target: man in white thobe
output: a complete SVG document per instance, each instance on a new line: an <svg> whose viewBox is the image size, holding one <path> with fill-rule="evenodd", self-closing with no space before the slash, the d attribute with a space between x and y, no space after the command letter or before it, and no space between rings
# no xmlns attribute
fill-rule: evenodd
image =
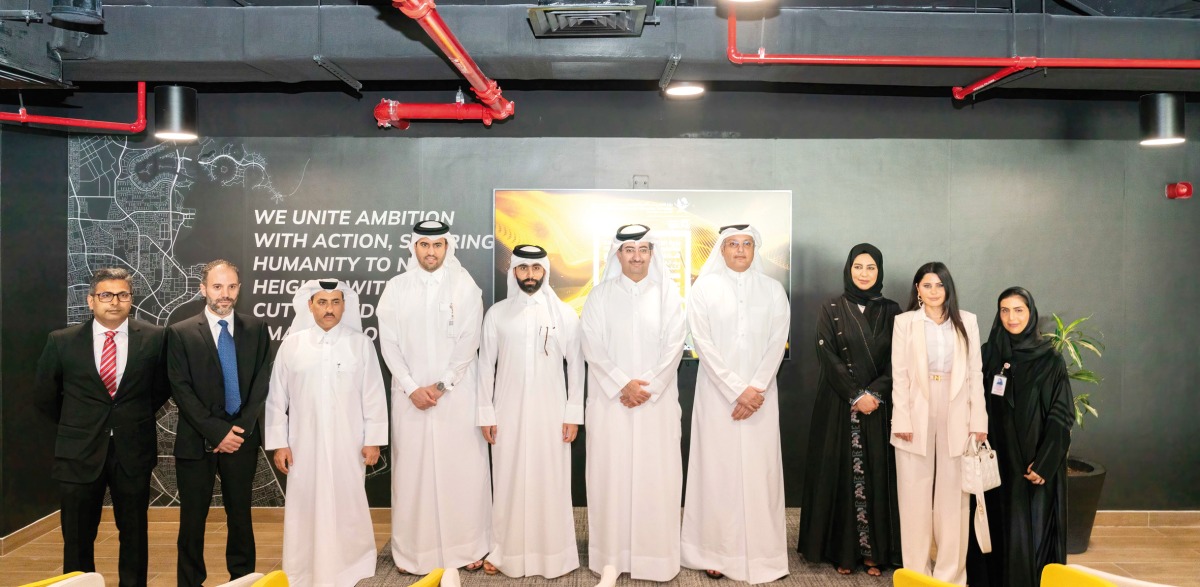
<svg viewBox="0 0 1200 587"><path fill-rule="evenodd" d="M492 543L484 567L490 575L498 570L511 577L540 575L550 579L561 576L579 567L571 493L571 446L583 421L584 363L579 344L579 321L572 307L559 299L547 282L549 266L546 250L534 245L515 246L507 279L507 298L492 306L484 318L479 361L479 404L477 420L485 440L492 445L493 487Z"/></svg>
<svg viewBox="0 0 1200 587"><path fill-rule="evenodd" d="M388 438L388 416L382 376L374 345L362 331L357 294L343 283L330 279L309 281L298 290L294 298L295 319L278 352L272 371L265 411L265 449L275 451L273 459L278 470L287 475L282 566L292 587L352 587L360 580L375 575L377 552L365 487L366 466L375 465Z"/></svg>
<svg viewBox="0 0 1200 587"><path fill-rule="evenodd" d="M487 447L476 426L476 363L483 312L481 290L454 255L455 242L446 223L429 220L416 224L409 245L411 256L407 271L391 278L385 286L377 310L382 355L392 375L392 557L401 573L427 574L437 568L481 569L490 541L491 494Z"/></svg>
<svg viewBox="0 0 1200 587"><path fill-rule="evenodd" d="M682 356L685 334L685 322L677 285L667 274L648 227L629 224L619 229L610 247L603 278L588 295L582 314L583 352L589 364L587 408L586 463L589 533L589 569L599 574L608 564L638 580L670 581L680 569L680 509L682 481L681 410L678 397L677 368Z"/></svg>
<svg viewBox="0 0 1200 587"><path fill-rule="evenodd" d="M784 353L790 325L790 307L782 285L763 273L757 252L762 246L758 231L749 225L724 226L690 293L687 306L688 321L699 361L691 431L689 464L682 534L682 566L755 584L774 580L788 574L788 556L785 538L784 483L780 441L778 388L775 379Z"/></svg>

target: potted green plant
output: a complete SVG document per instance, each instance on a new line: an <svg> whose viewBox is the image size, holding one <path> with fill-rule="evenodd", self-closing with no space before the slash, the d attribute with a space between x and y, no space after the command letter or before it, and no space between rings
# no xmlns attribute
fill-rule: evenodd
<svg viewBox="0 0 1200 587"><path fill-rule="evenodd" d="M1080 554L1087 550L1106 473L1104 467L1097 463L1071 455L1068 459L1067 506L1067 553ZM1083 330L1082 326L1091 316L1085 317L1066 323L1055 313L1054 318L1054 332L1043 335L1052 340L1055 349L1065 358L1070 380L1096 385L1103 379L1084 365L1084 356L1088 351L1100 358L1104 347L1100 341ZM1084 428L1086 414L1098 418L1098 411L1091 404L1090 393L1080 393L1080 389L1073 389L1075 420L1080 429Z"/></svg>

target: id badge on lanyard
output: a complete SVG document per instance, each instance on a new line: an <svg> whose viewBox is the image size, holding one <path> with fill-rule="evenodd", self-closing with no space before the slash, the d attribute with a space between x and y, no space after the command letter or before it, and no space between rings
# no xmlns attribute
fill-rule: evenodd
<svg viewBox="0 0 1200 587"><path fill-rule="evenodd" d="M994 395L1003 397L1005 393L1007 381L1007 377L1003 373L1010 367L1010 363L1005 363L1001 372L1001 373L994 376L992 386L991 393Z"/></svg>
<svg viewBox="0 0 1200 587"><path fill-rule="evenodd" d="M446 331L449 338L456 338L458 334L458 331L455 325L455 308L453 302L440 304L440 310L447 315L447 327Z"/></svg>

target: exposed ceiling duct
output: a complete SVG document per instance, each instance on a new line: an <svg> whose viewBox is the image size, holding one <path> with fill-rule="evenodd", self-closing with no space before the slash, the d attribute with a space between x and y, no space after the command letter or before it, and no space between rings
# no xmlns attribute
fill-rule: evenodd
<svg viewBox="0 0 1200 587"><path fill-rule="evenodd" d="M148 79L194 83L218 83L330 81L330 74L313 63L313 54L333 61L356 81L453 80L459 76L420 28L393 8L378 6L327 6L321 9L322 42L318 43L318 9L306 7L199 8L166 6L148 7L106 7L106 34L79 39L64 31L57 45L63 57L63 78L78 83ZM723 8L658 7L656 13L666 25L645 27L640 37L557 39L537 39L531 34L527 5L473 6L438 6L445 21L470 45L473 56L494 80L623 80L657 82L678 38L682 58L675 78L721 82L757 82L926 87L955 87L993 73L995 68L861 67L832 65L825 67L735 67L726 56L727 21ZM879 12L875 11L778 9L761 17L752 13L736 24L741 37L760 41L780 54L967 56L1000 57L1020 55L1067 58L1200 59L1200 20L1055 16L1039 14ZM1168 70L1100 70L1060 69L1011 81L1008 88L1200 92L1200 72Z"/></svg>
<svg viewBox="0 0 1200 587"><path fill-rule="evenodd" d="M648 18L653 18L654 1L647 0L645 6L630 0L590 1L584 0L540 0L538 6L529 8L528 17L534 35L543 38L563 37L640 36L644 25Z"/></svg>
<svg viewBox="0 0 1200 587"><path fill-rule="evenodd" d="M1113 69L1147 69L1200 70L1200 59L1142 59L1120 58L1047 58L1035 56L990 57L956 56L841 55L819 54L768 54L764 47L760 47L756 55L739 52L737 45L737 8L732 4L728 9L727 52L730 61L735 64L786 65L834 65L902 67L907 66L930 67L992 67L1001 69L965 86L954 86L952 93L956 99L963 100L1024 70L1036 68Z"/></svg>
<svg viewBox="0 0 1200 587"><path fill-rule="evenodd" d="M61 65L56 56L48 47L55 34L55 29L41 23L44 19L40 13L32 10L12 10L0 20L0 89L66 88L71 86L63 81Z"/></svg>
<svg viewBox="0 0 1200 587"><path fill-rule="evenodd" d="M72 83L127 82L138 79L193 83L274 83L327 82L336 78L313 62L316 54L350 78L364 83L453 80L460 76L417 25L381 0L323 0L319 11L314 0L242 0L223 8L220 0L106 0L104 35L59 29L43 23L0 21L0 88L66 87ZM758 43L779 54L1005 57L1034 54L1045 58L1200 59L1200 18L1084 17L1058 0L1045 0L1046 12L1027 12L1043 5L1043 0L778 0L779 5L739 15L738 31L745 44ZM833 65L818 67L735 67L726 56L727 13L723 7L658 6L653 14L667 26L644 26L641 36L537 39L529 19L529 4L516 4L517 0L443 0L438 9L493 79L566 82L603 80L654 86L671 54L682 54L675 78L731 84L750 82L911 87L955 87L995 73L995 68L872 67ZM1200 92L1199 71L1135 69L1111 70L1061 68L1006 80L1006 89ZM1136 2L1077 0L1104 14L1184 14L1200 5L1197 0L1148 0ZM47 15L52 0L32 0L32 11Z"/></svg>

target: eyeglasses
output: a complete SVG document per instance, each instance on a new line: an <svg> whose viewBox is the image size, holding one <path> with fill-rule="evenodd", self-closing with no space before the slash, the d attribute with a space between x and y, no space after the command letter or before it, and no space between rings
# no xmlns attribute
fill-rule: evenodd
<svg viewBox="0 0 1200 587"><path fill-rule="evenodd" d="M724 247L731 249L740 249L738 248L753 249L754 247L754 240L748 240L742 241L726 240Z"/></svg>
<svg viewBox="0 0 1200 587"><path fill-rule="evenodd" d="M115 298L121 302L129 302L132 297L132 293L125 291L117 293L109 292L104 292L88 294L104 303L110 303Z"/></svg>

